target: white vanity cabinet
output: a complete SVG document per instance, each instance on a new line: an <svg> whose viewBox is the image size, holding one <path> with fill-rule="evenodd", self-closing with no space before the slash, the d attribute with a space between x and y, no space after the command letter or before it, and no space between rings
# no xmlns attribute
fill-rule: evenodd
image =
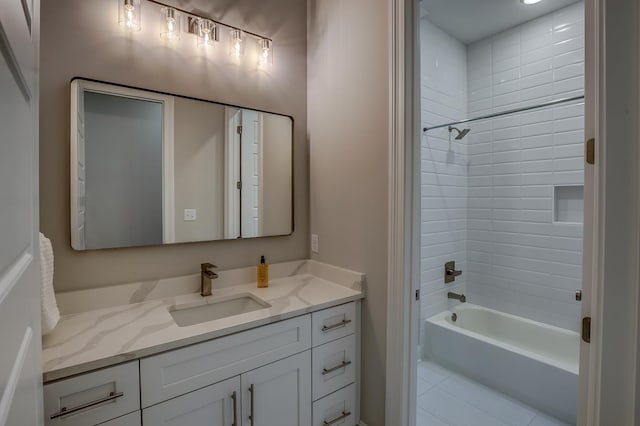
<svg viewBox="0 0 640 426"><path fill-rule="evenodd" d="M359 420L357 383L359 367L358 301L345 304L239 332L56 382L45 385L46 425L83 426L96 425L113 426L262 426L357 425Z"/></svg>

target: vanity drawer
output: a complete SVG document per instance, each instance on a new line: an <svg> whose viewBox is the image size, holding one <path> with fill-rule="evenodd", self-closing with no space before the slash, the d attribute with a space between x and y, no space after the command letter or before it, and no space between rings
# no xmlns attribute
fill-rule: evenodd
<svg viewBox="0 0 640 426"><path fill-rule="evenodd" d="M313 419L312 426L356 426L356 384L351 384L313 403Z"/></svg>
<svg viewBox="0 0 640 426"><path fill-rule="evenodd" d="M311 345L311 323L310 314L264 326L150 357L140 360L142 397L142 407L144 408L180 395L193 391L300 352L309 349Z"/></svg>
<svg viewBox="0 0 640 426"><path fill-rule="evenodd" d="M345 304L312 313L312 338L313 346L318 346L336 339L344 337L355 332L356 328L356 311L355 302Z"/></svg>
<svg viewBox="0 0 640 426"><path fill-rule="evenodd" d="M312 349L312 395L314 401L354 382L357 364L356 359L356 346L355 335L351 335Z"/></svg>
<svg viewBox="0 0 640 426"><path fill-rule="evenodd" d="M140 409L140 395L138 361L128 363L82 375L50 384L44 385L44 405L45 425L62 425L85 426L94 425L108 421ZM65 415L58 415L64 411L70 413Z"/></svg>

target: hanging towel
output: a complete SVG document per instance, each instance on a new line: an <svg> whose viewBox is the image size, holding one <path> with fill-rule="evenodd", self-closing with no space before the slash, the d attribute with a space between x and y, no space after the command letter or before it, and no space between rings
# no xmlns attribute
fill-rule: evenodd
<svg viewBox="0 0 640 426"><path fill-rule="evenodd" d="M40 233L40 264L41 286L41 315L42 335L46 334L53 330L60 318L60 314L57 305L53 286L54 266L54 259L52 246L50 240Z"/></svg>

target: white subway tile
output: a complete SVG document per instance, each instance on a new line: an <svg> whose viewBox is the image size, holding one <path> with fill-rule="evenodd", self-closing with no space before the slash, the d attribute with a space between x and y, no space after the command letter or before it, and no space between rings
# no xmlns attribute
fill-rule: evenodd
<svg viewBox="0 0 640 426"><path fill-rule="evenodd" d="M553 185L582 184L583 178L584 103L574 103L459 125L472 130L463 141L450 142L447 129L431 130L422 142L421 285L426 295L421 304L423 319L451 306L445 293L453 288L466 292L473 302L567 328L577 329L580 305L573 298L573 291L580 287L582 226L553 222ZM422 58L422 120L432 125L543 102L584 93L584 3L580 2L466 47L432 25L421 29L423 50L434 54ZM445 287L442 281L442 264L454 258L466 272L453 287Z"/></svg>

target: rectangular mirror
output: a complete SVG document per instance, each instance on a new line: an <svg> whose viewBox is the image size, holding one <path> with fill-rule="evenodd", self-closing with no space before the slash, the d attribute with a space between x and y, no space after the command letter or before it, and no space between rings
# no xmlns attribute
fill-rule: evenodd
<svg viewBox="0 0 640 426"><path fill-rule="evenodd" d="M71 84L71 239L74 250L86 250L284 235L293 233L293 119L287 116L178 96L75 78Z"/></svg>

